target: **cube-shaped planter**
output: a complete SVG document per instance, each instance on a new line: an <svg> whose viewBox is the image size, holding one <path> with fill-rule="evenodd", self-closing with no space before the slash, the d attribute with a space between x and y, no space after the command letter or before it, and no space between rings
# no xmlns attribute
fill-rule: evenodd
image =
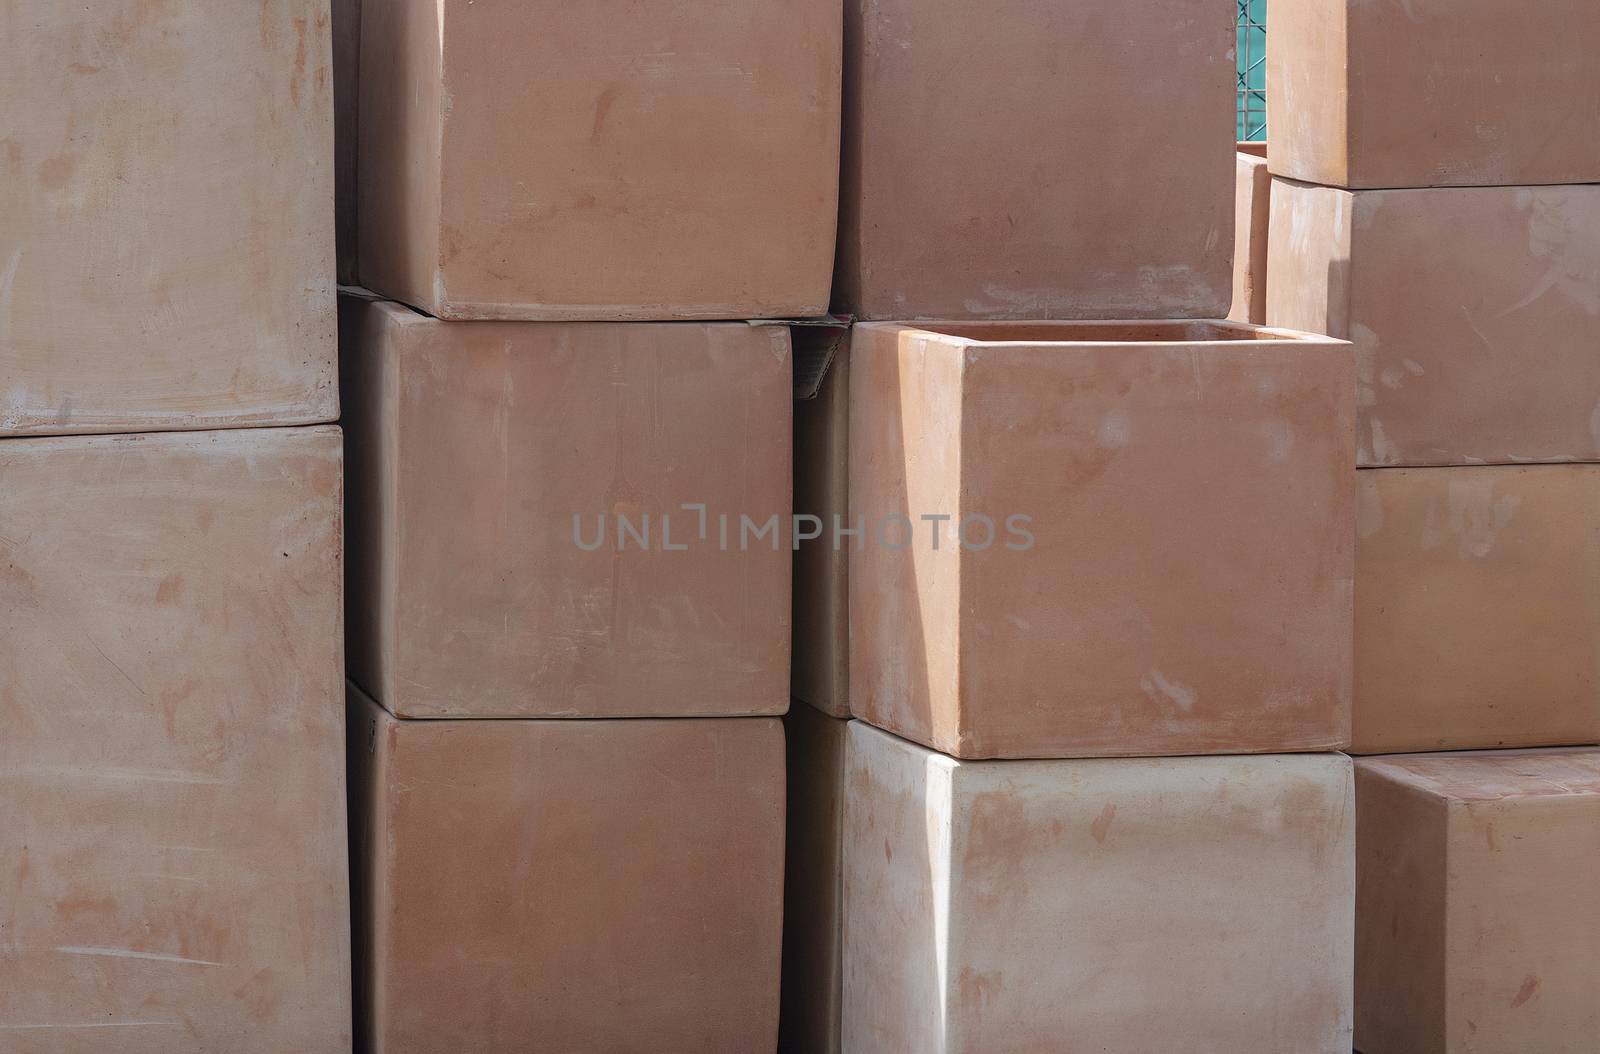
<svg viewBox="0 0 1600 1054"><path fill-rule="evenodd" d="M731 1054L773 1049L777 1038L785 815L783 737L778 719L645 721L402 721L353 689L350 710L358 942L362 950L356 1030L366 1049L378 1051L713 1051Z"/></svg>
<svg viewBox="0 0 1600 1054"><path fill-rule="evenodd" d="M705 0L644 6L628 1L478 3L473 0L396 0L365 6L361 23L359 150L359 266L362 284L442 318L546 320L786 317L819 313L827 304L836 230L842 48L841 0Z"/></svg>
<svg viewBox="0 0 1600 1054"><path fill-rule="evenodd" d="M1354 530L1353 371L1348 345L1325 338L1223 322L1082 323L860 324L851 351L850 516L860 533L850 539L850 698L853 715L960 758L1275 752L1337 748L1348 742Z"/></svg>
<svg viewBox="0 0 1600 1054"><path fill-rule="evenodd" d="M1378 470L1359 472L1355 674L1352 752L1372 754L1480 748L1579 745L1600 740L1600 465Z"/></svg>
<svg viewBox="0 0 1600 1054"><path fill-rule="evenodd" d="M623 324L444 323L393 304L351 300L344 307L350 471L352 677L398 715L409 717L582 717L741 716L784 713L789 703L792 372L787 328L739 323Z"/></svg>
<svg viewBox="0 0 1600 1054"><path fill-rule="evenodd" d="M1346 1054L1350 1049L1355 816L1350 761L1341 755L993 762L956 762L855 721L848 735L845 823L845 935L843 1044L853 1054L1081 1049L1120 1054L1186 1050Z"/></svg>
<svg viewBox="0 0 1600 1054"><path fill-rule="evenodd" d="M8 112L0 139L0 435L140 432L323 422L336 420L333 103L331 98L328 0L277 0L225 5L199 0L103 0L94 4L33 3L8 9L0 35L0 93Z"/></svg>
<svg viewBox="0 0 1600 1054"><path fill-rule="evenodd" d="M1600 1030L1600 975L1595 968L1600 926L1600 751L1592 749L1431 754L1370 758L1357 761L1356 1047L1364 1054L1472 1054L1494 1052L1581 1054L1594 1050Z"/></svg>
<svg viewBox="0 0 1600 1054"><path fill-rule="evenodd" d="M1266 288L1271 189L1272 182L1267 166L1264 143L1239 143L1236 161L1235 233L1233 267L1233 302L1229 319L1259 324L1266 322Z"/></svg>
<svg viewBox="0 0 1600 1054"><path fill-rule="evenodd" d="M1353 192L1278 179L1272 190L1267 322L1348 338L1355 344L1359 384L1358 449L1361 466L1403 466L1600 460L1600 354L1600 186L1459 188Z"/></svg>
<svg viewBox="0 0 1600 1054"><path fill-rule="evenodd" d="M1207 0L1123 0L1112 17L1096 5L1015 0L846 0L846 82L840 242L834 309L866 319L1219 317L1228 310L1232 231L1232 130L1235 119L1235 30L1230 7Z"/></svg>
<svg viewBox="0 0 1600 1054"><path fill-rule="evenodd" d="M1590 0L1543 0L1512 5L1499 0L1277 0L1272 8L1266 79L1271 126L1271 164L1273 173L1333 186L1371 188L1582 183L1600 181L1600 70L1592 58L1600 48L1600 9Z"/></svg>
<svg viewBox="0 0 1600 1054"><path fill-rule="evenodd" d="M849 721L832 718L811 707L795 705L784 720L788 767L788 804L780 1051L784 1054L839 1054L842 995L842 852L846 746Z"/></svg>
<svg viewBox="0 0 1600 1054"><path fill-rule="evenodd" d="M800 525L794 549L794 628L791 688L795 697L834 717L849 718L848 687L849 624L848 599L849 536L840 533L848 528L848 346L848 341L836 351L815 397L795 404L795 517L810 517Z"/></svg>
<svg viewBox="0 0 1600 1054"><path fill-rule="evenodd" d="M336 427L14 440L0 446L0 882L0 1049L18 1054L69 1051L343 1054L351 1049L351 1006L341 623L341 451Z"/></svg>

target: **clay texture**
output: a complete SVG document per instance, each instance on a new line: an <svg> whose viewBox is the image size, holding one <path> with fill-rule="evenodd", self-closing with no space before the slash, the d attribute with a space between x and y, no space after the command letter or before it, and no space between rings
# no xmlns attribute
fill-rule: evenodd
<svg viewBox="0 0 1600 1054"><path fill-rule="evenodd" d="M1049 757L1274 752L1338 748L1348 742L1355 492L1352 468L1353 371L1348 345L1318 337L1219 322L858 325L851 352L850 511L865 522L865 545L850 552L850 704L855 716L958 757Z"/></svg>
<svg viewBox="0 0 1600 1054"><path fill-rule="evenodd" d="M1350 759L1336 755L960 763L854 721L849 730L845 824L845 952L843 1046L854 1054L950 1054L1075 1049L1134 1054L1162 1051L1286 1051L1346 1054L1351 1048L1352 920L1355 890L1355 814Z"/></svg>
<svg viewBox="0 0 1600 1054"><path fill-rule="evenodd" d="M1527 5L1493 0L1275 0L1266 75L1273 173L1337 187L1367 188L1588 183L1600 180L1600 69L1592 59L1600 47L1600 10L1589 0L1545 0Z"/></svg>
<svg viewBox="0 0 1600 1054"><path fill-rule="evenodd" d="M339 280L351 283L357 282L356 254L357 208L356 180L358 135L358 109L361 0L331 0L336 138L336 233Z"/></svg>
<svg viewBox="0 0 1600 1054"><path fill-rule="evenodd" d="M775 1048L778 1020L785 808L782 728L777 719L705 721L400 721L354 690L350 710L356 832L357 937L365 948L358 1032L374 1054L459 1050L495 1054L528 1051L701 1051L737 1054Z"/></svg>
<svg viewBox="0 0 1600 1054"><path fill-rule="evenodd" d="M808 706L795 706L784 720L788 766L788 811L783 954L784 958L780 1039L780 1054L839 1054L842 995L842 857L845 758L848 721L831 718Z"/></svg>
<svg viewBox="0 0 1600 1054"><path fill-rule="evenodd" d="M1270 220L1271 180L1261 143L1240 143L1236 161L1235 235L1233 265L1233 301L1228 318L1260 325L1266 323L1269 224Z"/></svg>
<svg viewBox="0 0 1600 1054"><path fill-rule="evenodd" d="M350 954L342 710L341 459L338 429L320 427L133 436L19 439L0 442L0 874L0 1046L9 1054L228 1052L342 1054L351 1044Z"/></svg>
<svg viewBox="0 0 1600 1054"><path fill-rule="evenodd" d="M1125 0L1112 19L1092 4L1040 4L1033 0L847 0L845 121L839 258L834 310L870 319L1219 317L1229 309L1235 32L1230 9L1207 0Z"/></svg>
<svg viewBox="0 0 1600 1054"><path fill-rule="evenodd" d="M1588 744L1600 739L1600 465L1383 470L1359 473L1353 752L1362 753Z"/></svg>
<svg viewBox="0 0 1600 1054"><path fill-rule="evenodd" d="M0 135L0 435L137 432L322 422L337 419L333 209L333 140L327 0L269 0L247 5L219 5L201 0L105 0L91 5L22 0L0 8L0 91L8 116Z"/></svg>
<svg viewBox="0 0 1600 1054"><path fill-rule="evenodd" d="M1590 1052L1600 1031L1600 977L1594 968L1600 925L1600 752L1592 749L1428 754L1363 759L1357 762L1358 856L1356 951L1356 1046L1365 1054L1491 1054L1508 1051L1571 1054Z"/></svg>
<svg viewBox="0 0 1600 1054"><path fill-rule="evenodd" d="M849 718L848 685L849 625L848 594L848 551L854 540L841 532L850 529L848 498L848 348L837 351L815 399L795 403L795 514L814 516L819 523L808 523L807 531L819 532L817 537L799 543L794 555L794 636L791 686L794 697L834 717Z"/></svg>
<svg viewBox="0 0 1600 1054"><path fill-rule="evenodd" d="M787 328L741 324L446 324L392 304L349 300L345 307L345 389L349 405L352 677L394 712L404 717L620 717L780 715L788 706L790 636L792 372ZM743 518L772 528L762 538L743 530Z"/></svg>
<svg viewBox="0 0 1600 1054"><path fill-rule="evenodd" d="M842 48L841 0L704 0L644 7L629 0L570 3L475 3L471 0L396 0L363 10L359 135L359 253L362 284L442 318L544 320L786 317L819 313L827 304L836 230Z"/></svg>
<svg viewBox="0 0 1600 1054"><path fill-rule="evenodd" d="M1272 195L1267 318L1272 323L1350 339L1356 347L1359 380L1358 453L1362 467L1582 461L1600 460L1600 296L1600 186L1481 188L1351 192L1275 179Z"/></svg>

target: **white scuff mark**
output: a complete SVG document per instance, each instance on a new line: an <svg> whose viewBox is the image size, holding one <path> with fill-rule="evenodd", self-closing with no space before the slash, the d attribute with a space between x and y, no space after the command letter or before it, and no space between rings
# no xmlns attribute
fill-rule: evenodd
<svg viewBox="0 0 1600 1054"><path fill-rule="evenodd" d="M1460 555L1482 559L1493 550L1499 533L1510 525L1521 502L1520 496L1505 494L1495 497L1494 480L1476 479L1450 480L1447 491L1447 519L1449 530L1458 540Z"/></svg>
<svg viewBox="0 0 1600 1054"><path fill-rule="evenodd" d="M1414 360L1404 359L1400 365L1384 367L1379 376L1379 380L1383 387L1393 390L1401 389L1411 378L1423 376L1425 372L1424 368ZM1468 321L1487 348L1489 344L1487 339L1468 315Z"/></svg>
<svg viewBox="0 0 1600 1054"><path fill-rule="evenodd" d="M78 1030L124 1028L182 1028L181 1023L160 1021L126 1021L122 1022L98 1022L39 1024L20 1024L10 1025L0 1024L0 1031L9 1032L58 1030Z"/></svg>
<svg viewBox="0 0 1600 1054"><path fill-rule="evenodd" d="M24 767L11 770L21 777L49 777L73 779L87 779L196 785L221 785L231 782L223 778L190 772L111 767L58 765Z"/></svg>
<svg viewBox="0 0 1600 1054"><path fill-rule="evenodd" d="M1262 430L1268 444L1268 458L1272 463L1279 464L1286 462L1293 450L1295 438L1293 429L1289 423L1280 419L1272 419L1263 423Z"/></svg>
<svg viewBox="0 0 1600 1054"><path fill-rule="evenodd" d="M1099 428L1098 441L1102 447L1117 449L1128 446L1131 440L1132 426L1127 414L1121 410L1113 410L1105 415Z"/></svg>
<svg viewBox="0 0 1600 1054"><path fill-rule="evenodd" d="M1518 196L1518 204L1532 209L1527 225L1530 257L1546 266L1546 272L1525 296L1501 313L1500 318L1526 308L1552 290L1558 290L1588 314L1600 316L1600 243L1587 216L1574 215L1571 194L1564 188L1550 187L1528 191Z"/></svg>
<svg viewBox="0 0 1600 1054"><path fill-rule="evenodd" d="M1380 344L1377 334L1369 328L1358 323L1351 326L1351 340L1354 346L1354 356L1357 385L1357 403L1360 408L1371 408L1377 404L1377 357Z"/></svg>
<svg viewBox="0 0 1600 1054"><path fill-rule="evenodd" d="M224 965L218 962L188 958L180 956L143 952L127 949L69 946L54 948L56 952L63 954L99 957L123 958L186 965L217 967Z"/></svg>
<svg viewBox="0 0 1600 1054"><path fill-rule="evenodd" d="M19 246L13 253L3 272L0 272L0 335L9 332L14 283L24 250Z"/></svg>
<svg viewBox="0 0 1600 1054"><path fill-rule="evenodd" d="M1371 453L1374 461L1380 464L1393 464L1397 462L1397 453L1393 444L1387 435L1381 422L1375 418L1369 420L1369 426L1371 441Z"/></svg>
<svg viewBox="0 0 1600 1054"><path fill-rule="evenodd" d="M1062 295L1059 290L1043 289L1012 289L993 282L984 286L983 292L990 300L972 298L965 301L966 308L975 313L985 313L994 309L995 304L1005 305L1027 312L1040 312L1045 310L1046 306L1058 302Z"/></svg>
<svg viewBox="0 0 1600 1054"><path fill-rule="evenodd" d="M1186 685L1170 680L1158 670L1152 670L1141 682L1141 688L1147 696L1158 702L1167 702L1186 712L1192 712L1197 700L1197 694L1194 689Z"/></svg>
<svg viewBox="0 0 1600 1054"><path fill-rule="evenodd" d="M1266 692L1263 702L1267 710L1293 709L1300 709L1314 705L1316 701L1312 693L1302 688L1284 688Z"/></svg>
<svg viewBox="0 0 1600 1054"><path fill-rule="evenodd" d="M1542 277L1525 296L1500 313L1498 317L1503 318L1530 306L1559 284L1560 276L1555 271L1551 271Z"/></svg>

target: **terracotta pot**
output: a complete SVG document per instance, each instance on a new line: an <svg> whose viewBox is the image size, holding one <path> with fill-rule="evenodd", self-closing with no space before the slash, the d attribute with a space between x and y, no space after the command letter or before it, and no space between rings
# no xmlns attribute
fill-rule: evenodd
<svg viewBox="0 0 1600 1054"><path fill-rule="evenodd" d="M531 1051L753 1051L774 1049L778 1026L785 809L783 739L777 719L702 721L403 721L352 691L351 724L359 940L363 948L358 1033L371 1050L498 1053Z"/></svg>
<svg viewBox="0 0 1600 1054"><path fill-rule="evenodd" d="M1210 0L1123 0L1112 18L1092 4L1001 0L847 0L845 123L839 264L834 293L835 310L868 319L1220 317L1229 305L1236 29L1229 9Z"/></svg>
<svg viewBox="0 0 1600 1054"><path fill-rule="evenodd" d="M337 419L333 206L333 113L327 0L277 0L222 6L203 0L106 0L93 4L34 4L8 10L0 37L0 91L8 110L0 157L0 435L116 433L318 423Z"/></svg>
<svg viewBox="0 0 1600 1054"><path fill-rule="evenodd" d="M1268 243L1270 219L1271 181L1264 152L1265 144L1241 143L1236 159L1236 194L1233 272L1233 301L1229 319L1257 324L1265 324L1267 307Z"/></svg>
<svg viewBox="0 0 1600 1054"><path fill-rule="evenodd" d="M1463 1053L1477 1051L1580 1052L1590 1050L1600 1029L1600 980L1593 966L1600 941L1600 889L1593 878L1600 867L1600 752L1592 749L1428 754L1363 759L1356 763L1358 890L1356 922L1356 1046L1365 1054Z"/></svg>
<svg viewBox="0 0 1600 1054"><path fill-rule="evenodd" d="M1349 339L1355 344L1359 380L1358 458L1363 467L1600 460L1600 257L1600 186L1480 188L1351 192L1281 180L1274 181L1269 256L1268 321Z"/></svg>
<svg viewBox="0 0 1600 1054"><path fill-rule="evenodd" d="M1359 0L1281 0L1272 7L1266 78L1271 127L1270 161L1273 174L1335 186L1367 188L1588 183L1600 180L1600 67L1592 59L1600 47L1600 9L1590 0L1544 0L1530 4L1508 4L1498 0L1400 0L1383 4Z"/></svg>
<svg viewBox="0 0 1600 1054"><path fill-rule="evenodd" d="M398 0L364 9L360 65L359 268L363 285L445 319L588 319L759 318L817 314L827 305L836 230L842 36L840 0L711 0L646 7L624 0L578 3L476 3L472 0Z"/></svg>
<svg viewBox="0 0 1600 1054"><path fill-rule="evenodd" d="M850 545L850 705L856 717L958 757L1050 757L1274 752L1339 748L1348 742L1354 532L1353 369L1348 345L1327 338L1223 322L859 325L851 348L850 517L863 531Z"/></svg>
<svg viewBox="0 0 1600 1054"><path fill-rule="evenodd" d="M0 442L0 870L5 877L4 946L0 967L0 1047L12 1052L106 1050L135 1054L204 1050L259 1054L342 1054L351 1050L350 952L342 692L341 439L335 427L19 440Z"/></svg>
<svg viewBox="0 0 1600 1054"><path fill-rule="evenodd" d="M845 818L844 1048L855 1054L1063 1049L1064 1040L1076 1049L1135 1054L1179 1050L1331 1052L1350 1049L1355 831L1351 761L1339 755L988 762L957 762L856 722L849 731Z"/></svg>
<svg viewBox="0 0 1600 1054"><path fill-rule="evenodd" d="M1380 470L1359 473L1353 752L1370 754L1426 750L1573 745L1600 742L1600 648L1600 532L1600 465Z"/></svg>
<svg viewBox="0 0 1600 1054"><path fill-rule="evenodd" d="M349 405L352 677L403 717L670 717L782 714L789 706L792 369L787 327L741 324L450 324L393 305L349 299L345 306L344 385Z"/></svg>

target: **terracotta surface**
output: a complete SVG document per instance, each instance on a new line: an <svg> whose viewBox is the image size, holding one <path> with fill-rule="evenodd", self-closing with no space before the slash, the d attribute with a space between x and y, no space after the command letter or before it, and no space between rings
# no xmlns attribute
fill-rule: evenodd
<svg viewBox="0 0 1600 1054"><path fill-rule="evenodd" d="M563 319L757 318L817 314L827 303L836 228L842 46L841 0L708 0L643 7L629 0L581 3L474 4L473 0L396 0L367 7L362 22L360 153L360 271L363 285L444 318Z"/></svg>
<svg viewBox="0 0 1600 1054"><path fill-rule="evenodd" d="M356 251L356 179L358 132L359 49L361 0L332 0L333 69L335 106L338 275L342 282L357 282Z"/></svg>
<svg viewBox="0 0 1600 1054"><path fill-rule="evenodd" d="M1321 338L1219 322L1008 325L858 326L851 354L850 515L865 518L870 537L850 558L850 701L855 716L958 757L1048 757L1272 752L1337 748L1348 742L1355 495L1352 455L1353 378L1348 346ZM1009 529L1012 516L1025 516L1033 544ZM896 516L917 520L911 546ZM956 536L965 521L969 551Z"/></svg>
<svg viewBox="0 0 1600 1054"><path fill-rule="evenodd" d="M784 720L788 760L788 808L780 1051L784 1054L839 1054L842 993L842 846L847 721L834 719L806 706L795 706Z"/></svg>
<svg viewBox="0 0 1600 1054"><path fill-rule="evenodd" d="M1496 0L1280 0L1273 9L1266 81L1271 122L1271 164L1273 173L1330 185L1367 188L1582 183L1600 180L1600 68L1592 60L1600 45L1600 9L1590 0L1543 0L1534 4L1509 4Z"/></svg>
<svg viewBox="0 0 1600 1054"><path fill-rule="evenodd" d="M777 719L706 721L399 721L354 690L350 710L355 800L360 939L370 945L362 980L372 997L359 1009L359 1028L374 1054L445 1051L748 1052L773 1049L777 1038L785 817L783 735Z"/></svg>
<svg viewBox="0 0 1600 1054"><path fill-rule="evenodd" d="M25 0L0 7L0 92L9 115L0 131L0 435L126 432L322 422L336 417L332 104L327 1L281 0L225 5L195 0L102 0L92 5Z"/></svg>
<svg viewBox="0 0 1600 1054"><path fill-rule="evenodd" d="M1235 235L1233 265L1233 300L1228 318L1262 325L1266 321L1269 223L1270 219L1271 180L1265 158L1254 149L1265 144L1241 144L1236 159Z"/></svg>
<svg viewBox="0 0 1600 1054"><path fill-rule="evenodd" d="M985 1054L989 1052L1079 1050L1131 1054L1184 1050L1346 1054L1350 1049L1355 816L1350 759L1337 755L960 763L855 722L849 732L845 826L844 1048L855 1054Z"/></svg>
<svg viewBox="0 0 1600 1054"><path fill-rule="evenodd" d="M1124 0L1113 18L1094 4L1042 4L1031 0L846 0L846 94L839 265L834 309L872 319L1221 317L1229 305L1235 67L1233 11L1210 0Z"/></svg>
<svg viewBox="0 0 1600 1054"><path fill-rule="evenodd" d="M0 1048L10 1054L227 1052L239 1054L338 1054L349 1050L351 1017L342 694L340 436L335 427L0 441L0 865Z"/></svg>
<svg viewBox="0 0 1600 1054"><path fill-rule="evenodd" d="M1554 746L1600 742L1600 465L1391 470L1360 472L1353 752L1378 753L1494 747Z"/></svg>
<svg viewBox="0 0 1600 1054"><path fill-rule="evenodd" d="M391 304L346 300L344 322L350 466L352 676L394 712L406 717L641 717L781 714L788 706L791 586L790 540L792 376L787 328L724 324L446 324ZM764 540L741 529L743 516L757 527L774 520Z"/></svg>
<svg viewBox="0 0 1600 1054"><path fill-rule="evenodd" d="M1360 382L1358 432L1360 465L1383 466L1600 460L1600 220L1600 186L1477 188L1354 193L1275 179L1272 196L1267 321L1350 339L1355 344Z"/></svg>
<svg viewBox="0 0 1600 1054"><path fill-rule="evenodd" d="M1358 851L1356 954L1356 1045L1366 1054L1498 1054L1512 1051L1545 1054L1588 1054L1600 1032L1600 976L1595 969L1600 930L1600 750L1553 750L1428 754L1357 761Z"/></svg>
<svg viewBox="0 0 1600 1054"><path fill-rule="evenodd" d="M848 684L849 627L848 592L849 548L854 539L835 532L852 529L848 508L848 346L837 352L816 398L795 403L795 514L814 516L820 523L807 523L806 530L819 533L817 538L800 542L794 556L794 636L791 686L794 697L836 718L849 717Z"/></svg>

